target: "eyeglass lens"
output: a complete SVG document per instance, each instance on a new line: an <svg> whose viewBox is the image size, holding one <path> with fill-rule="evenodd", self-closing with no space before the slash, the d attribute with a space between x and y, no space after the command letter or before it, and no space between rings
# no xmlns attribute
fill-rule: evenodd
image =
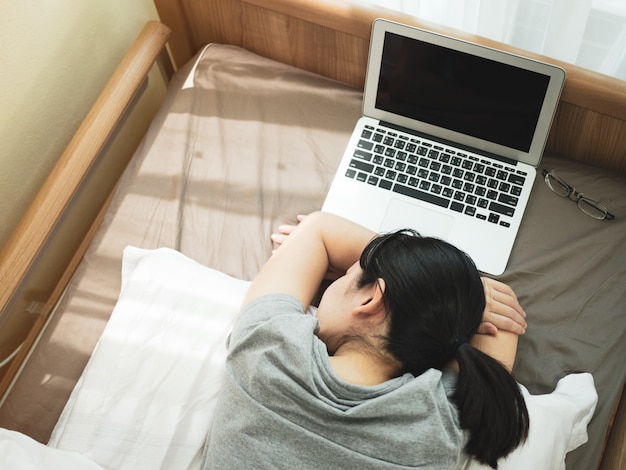
<svg viewBox="0 0 626 470"><path fill-rule="evenodd" d="M607 210L602 206L595 202L584 197L581 197L577 202L579 209L583 212L591 217L598 219L604 219L607 215Z"/></svg>
<svg viewBox="0 0 626 470"><path fill-rule="evenodd" d="M552 191L558 195L562 197L568 197L572 189L562 180L557 176L556 176L551 173L546 174L546 182Z"/></svg>

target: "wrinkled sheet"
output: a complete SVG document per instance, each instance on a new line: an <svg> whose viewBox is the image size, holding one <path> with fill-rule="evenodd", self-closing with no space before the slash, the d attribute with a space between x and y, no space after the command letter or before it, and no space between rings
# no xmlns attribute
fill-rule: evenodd
<svg viewBox="0 0 626 470"><path fill-rule="evenodd" d="M210 45L176 75L164 105L125 174L105 221L76 273L65 296L1 412L3 421L43 442L47 440L110 315L120 291L120 270L123 248L129 244L145 248L172 247L203 264L240 279L251 279L272 251L269 236L278 224L295 221L295 214L318 210L361 108L361 93L342 84L273 62L229 46ZM553 391L559 379L571 372L592 372L600 400L589 428L589 443L568 455L568 469L595 469L615 402L620 395L626 373L622 358L626 357L626 290L626 179L613 174L553 156L545 156L541 167L553 168L570 184L608 206L617 219L602 222L588 218L571 202L553 195L538 176L507 270L500 279L512 285L528 315L529 331L521 338L514 377L534 394Z"/></svg>

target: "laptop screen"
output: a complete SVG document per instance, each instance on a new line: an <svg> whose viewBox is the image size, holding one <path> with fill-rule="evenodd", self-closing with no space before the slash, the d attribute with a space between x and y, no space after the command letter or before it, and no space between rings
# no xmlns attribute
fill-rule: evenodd
<svg viewBox="0 0 626 470"><path fill-rule="evenodd" d="M395 34L387 31L385 35L375 105L378 109L525 152L529 151L550 80L549 76L457 50Z"/></svg>

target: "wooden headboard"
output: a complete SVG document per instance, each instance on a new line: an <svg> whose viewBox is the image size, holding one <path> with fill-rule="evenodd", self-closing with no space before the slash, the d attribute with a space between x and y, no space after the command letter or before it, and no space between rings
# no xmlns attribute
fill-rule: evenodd
<svg viewBox="0 0 626 470"><path fill-rule="evenodd" d="M394 20L557 64L567 70L566 82L547 146L547 151L590 164L626 174L626 82L487 39L423 21L379 7L369 6L348 0L154 0L161 20L173 30L170 42L170 51L175 63L179 66L187 62L204 45L213 42L238 45L261 55L329 77L362 89L364 81L372 20L382 16Z"/></svg>

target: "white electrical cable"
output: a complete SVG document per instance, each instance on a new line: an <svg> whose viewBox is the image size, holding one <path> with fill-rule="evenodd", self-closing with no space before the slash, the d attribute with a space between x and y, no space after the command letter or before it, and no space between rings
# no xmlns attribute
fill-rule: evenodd
<svg viewBox="0 0 626 470"><path fill-rule="evenodd" d="M0 369L4 367L11 362L18 353L21 348L23 344L22 342L7 358L0 362Z"/></svg>

